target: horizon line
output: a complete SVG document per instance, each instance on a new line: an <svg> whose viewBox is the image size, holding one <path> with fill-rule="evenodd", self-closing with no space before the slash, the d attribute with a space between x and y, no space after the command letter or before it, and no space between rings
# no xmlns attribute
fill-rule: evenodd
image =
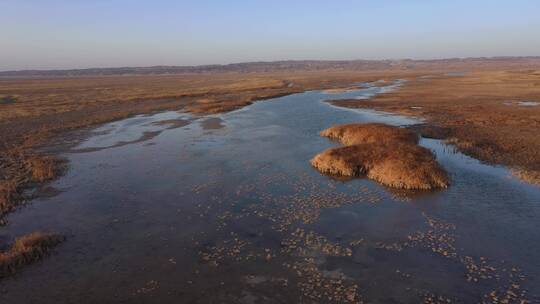
<svg viewBox="0 0 540 304"><path fill-rule="evenodd" d="M112 70L117 69L131 69L135 68L140 69L163 68L194 68L217 67L223 67L246 64L262 64L283 63L287 62L291 63L298 62L337 62L341 63L352 62L359 62L363 61L368 62L387 62L410 61L417 62L453 60L463 60L482 59L486 60L503 59L540 59L540 55L533 55L513 56L500 55L502 56L488 56L456 57L426 58L419 58L415 59L411 58L397 58L375 59L299 59L262 60L258 61L244 61L225 63L220 64L216 63L210 64L188 65L159 65L137 66L119 66L89 67L79 68L75 67L71 68L46 68L42 69L38 68L34 69L20 69L0 70L0 73L4 74L26 72L57 72L78 71L104 69Z"/></svg>

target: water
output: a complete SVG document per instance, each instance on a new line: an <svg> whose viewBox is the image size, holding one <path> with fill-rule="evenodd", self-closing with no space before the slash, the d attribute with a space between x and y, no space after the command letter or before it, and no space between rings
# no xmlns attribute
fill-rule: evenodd
<svg viewBox="0 0 540 304"><path fill-rule="evenodd" d="M69 237L52 256L0 282L0 303L277 303L320 302L415 303L430 300L469 303L488 301L492 292L500 299L511 294L537 302L540 292L540 221L540 189L511 178L507 169L483 164L458 152L436 140L422 139L421 144L432 149L451 176L451 185L447 190L426 192L394 191L367 179L340 181L321 175L309 165L309 158L335 144L317 135L319 131L337 123L360 122L382 122L395 125L407 125L419 122L414 119L371 111L344 109L325 103L325 99L355 98L361 100L396 87L399 81L386 87L366 86L361 90L337 94L309 92L263 101L234 112L207 117L171 112L135 117L105 125L74 149L65 153L71 166L67 174L50 185L61 191L57 196L39 199L9 217L10 224L2 229L0 237L10 238L37 230L59 232ZM154 123L166 120L183 120L190 124L166 125Z"/></svg>

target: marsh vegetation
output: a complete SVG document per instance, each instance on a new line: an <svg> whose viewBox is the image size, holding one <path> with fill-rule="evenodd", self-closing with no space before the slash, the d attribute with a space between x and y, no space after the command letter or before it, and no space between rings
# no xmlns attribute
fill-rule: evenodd
<svg viewBox="0 0 540 304"><path fill-rule="evenodd" d="M39 260L48 254L51 249L63 241L65 237L57 235L37 232L38 233L33 233L17 238L9 248L5 251L0 252L0 279L13 274L20 268L26 265Z"/></svg>
<svg viewBox="0 0 540 304"><path fill-rule="evenodd" d="M419 146L417 135L408 129L379 124L350 124L335 126L322 131L321 135L340 141L345 147L330 148L317 155L311 160L311 164L320 171L327 174L356 177L365 176L389 187L404 189L432 189L448 187L449 182L447 173L437 162L434 155L429 149Z"/></svg>

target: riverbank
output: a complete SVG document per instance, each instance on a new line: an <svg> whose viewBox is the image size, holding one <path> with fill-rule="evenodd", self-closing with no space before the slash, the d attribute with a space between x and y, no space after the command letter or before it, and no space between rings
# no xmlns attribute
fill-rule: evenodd
<svg viewBox="0 0 540 304"><path fill-rule="evenodd" d="M343 107L372 109L424 118L426 124L416 127L423 136L444 139L453 144L464 153L489 163L506 165L513 169L517 176L531 183L540 184L540 123L540 107L534 103L540 101L540 70L520 70L518 71L486 71L413 78L409 80L398 89L366 100L332 100L332 104Z"/></svg>

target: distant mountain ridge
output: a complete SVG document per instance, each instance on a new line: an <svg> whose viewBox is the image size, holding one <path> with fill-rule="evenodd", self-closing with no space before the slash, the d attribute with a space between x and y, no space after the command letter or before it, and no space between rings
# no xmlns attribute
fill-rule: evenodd
<svg viewBox="0 0 540 304"><path fill-rule="evenodd" d="M298 60L263 62L255 62L237 63L222 65L176 66L127 67L48 70L21 70L0 72L0 78L43 77L97 76L148 75L186 74L195 73L238 72L243 73L262 72L297 71L338 70L394 70L399 69L403 70L426 69L464 69L476 67L512 67L517 68L540 67L540 56L529 56L527 57L487 57L420 60L406 59L394 60Z"/></svg>

